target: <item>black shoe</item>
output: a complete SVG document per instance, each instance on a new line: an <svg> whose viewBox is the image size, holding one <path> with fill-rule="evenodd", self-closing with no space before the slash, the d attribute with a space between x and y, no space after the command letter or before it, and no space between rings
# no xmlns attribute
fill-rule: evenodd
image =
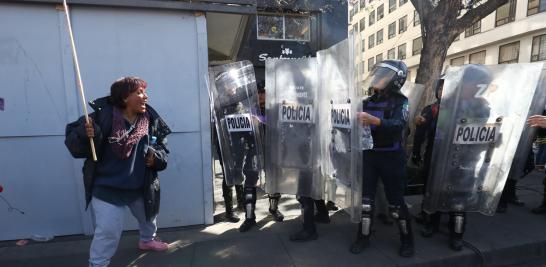
<svg viewBox="0 0 546 267"><path fill-rule="evenodd" d="M330 202L329 200L326 204L326 207L328 211L336 211L340 209L335 205L335 203L331 201Z"/></svg>
<svg viewBox="0 0 546 267"><path fill-rule="evenodd" d="M532 209L532 213L537 214L546 214L546 203L543 203L542 205L536 208Z"/></svg>
<svg viewBox="0 0 546 267"><path fill-rule="evenodd" d="M369 237L370 236L359 235L356 240L351 244L350 248L350 252L354 254L359 254L363 252L369 245L370 244Z"/></svg>
<svg viewBox="0 0 546 267"><path fill-rule="evenodd" d="M284 216L278 209L274 210L269 209L270 214L271 214L276 222L282 222L284 220Z"/></svg>
<svg viewBox="0 0 546 267"><path fill-rule="evenodd" d="M321 214L317 213L314 218L314 221L317 223L329 224L330 223L330 219L328 214Z"/></svg>
<svg viewBox="0 0 546 267"><path fill-rule="evenodd" d="M226 221L234 223L236 223L240 221L240 219L237 215L236 216L232 210L230 211L226 211L225 215L224 216Z"/></svg>
<svg viewBox="0 0 546 267"><path fill-rule="evenodd" d="M450 244L449 244L451 249L455 251L461 251L463 248L463 242L462 238L450 238Z"/></svg>
<svg viewBox="0 0 546 267"><path fill-rule="evenodd" d="M256 225L256 223L255 219L245 219L245 220L241 226L240 225L239 232L245 232L249 231L252 227Z"/></svg>
<svg viewBox="0 0 546 267"><path fill-rule="evenodd" d="M393 220L387 215L382 213L379 213L377 216L377 217L382 224L390 226L394 224Z"/></svg>
<svg viewBox="0 0 546 267"><path fill-rule="evenodd" d="M297 242L303 242L310 241L318 239L318 235L316 231L312 230L310 230L302 229L302 230L294 234L290 235L290 241Z"/></svg>
<svg viewBox="0 0 546 267"><path fill-rule="evenodd" d="M402 243L399 250L399 255L403 257L410 257L414 256L415 252L414 250L414 246L413 242L402 242Z"/></svg>
<svg viewBox="0 0 546 267"><path fill-rule="evenodd" d="M439 230L437 227L435 227L429 225L425 225L425 227L420 231L421 235L422 236L426 238L427 238L431 237L440 231Z"/></svg>

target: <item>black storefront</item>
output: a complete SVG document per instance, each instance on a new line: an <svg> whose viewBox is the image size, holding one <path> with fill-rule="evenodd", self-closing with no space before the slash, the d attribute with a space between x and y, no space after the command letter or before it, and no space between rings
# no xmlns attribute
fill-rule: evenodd
<svg viewBox="0 0 546 267"><path fill-rule="evenodd" d="M315 57L317 51L327 48L347 37L347 0L278 0L272 1L258 0L258 12L256 16L251 17L245 33L241 47L238 54L237 60L249 60L254 64L257 80L264 80L265 60L269 58L294 58Z"/></svg>

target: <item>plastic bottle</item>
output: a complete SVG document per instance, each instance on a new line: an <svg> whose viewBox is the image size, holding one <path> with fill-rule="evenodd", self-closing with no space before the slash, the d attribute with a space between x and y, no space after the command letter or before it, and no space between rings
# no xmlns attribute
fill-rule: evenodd
<svg viewBox="0 0 546 267"><path fill-rule="evenodd" d="M361 148L363 150L369 150L373 148L373 138L371 134L371 130L369 125L363 125L362 128Z"/></svg>

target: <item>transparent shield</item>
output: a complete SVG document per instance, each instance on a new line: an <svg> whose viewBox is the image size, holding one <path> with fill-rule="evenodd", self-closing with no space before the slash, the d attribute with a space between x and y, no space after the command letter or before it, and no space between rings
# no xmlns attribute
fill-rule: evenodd
<svg viewBox="0 0 546 267"><path fill-rule="evenodd" d="M260 186L262 182L257 174L263 169L263 157L262 134L260 130L259 109L256 83L253 66L248 60L209 68L209 80L208 81L212 112L214 118L221 154L223 160L225 180L228 185L239 185L243 184Z"/></svg>
<svg viewBox="0 0 546 267"><path fill-rule="evenodd" d="M323 199L324 183L320 175L320 149L318 127L319 120L317 111L318 105L317 93L318 87L317 62L315 58L295 60L266 60L266 109L268 124L266 138L266 187L266 193L280 193L311 197L315 199Z"/></svg>
<svg viewBox="0 0 546 267"><path fill-rule="evenodd" d="M358 124L355 115L359 100L356 96L354 77L354 59L352 52L353 39L351 35L349 38L325 50L321 50L316 54L319 65L320 88L319 93L320 106L319 110L320 114L321 165L322 175L326 185L326 199L333 202L339 207L345 210L350 214L353 221L357 221L361 218L359 210L361 205L361 182L362 176L358 171L360 166L361 149L357 149L360 143Z"/></svg>
<svg viewBox="0 0 546 267"><path fill-rule="evenodd" d="M478 65L468 65L448 69L445 78L444 88L440 106L429 179L425 196L424 207L426 211L455 211L478 212L488 215L494 214L519 142L525 127L525 122L534 98L542 67L542 63L495 65L490 66Z"/></svg>

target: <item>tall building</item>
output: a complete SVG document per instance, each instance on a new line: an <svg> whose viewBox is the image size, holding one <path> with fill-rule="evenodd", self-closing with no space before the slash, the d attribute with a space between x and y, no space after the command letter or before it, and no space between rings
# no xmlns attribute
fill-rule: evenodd
<svg viewBox="0 0 546 267"><path fill-rule="evenodd" d="M449 48L444 65L444 70L450 65L454 66L473 63L478 64L496 64L533 62L546 60L546 0L509 0L507 4L500 7L495 11L463 32ZM420 19L410 0L360 0L349 6L349 32L355 32L361 39L357 46L360 51L356 57L358 69L358 79L361 81L366 78L376 63L384 59L401 59L407 64L410 70L409 78L414 81L417 73L422 45Z"/></svg>

